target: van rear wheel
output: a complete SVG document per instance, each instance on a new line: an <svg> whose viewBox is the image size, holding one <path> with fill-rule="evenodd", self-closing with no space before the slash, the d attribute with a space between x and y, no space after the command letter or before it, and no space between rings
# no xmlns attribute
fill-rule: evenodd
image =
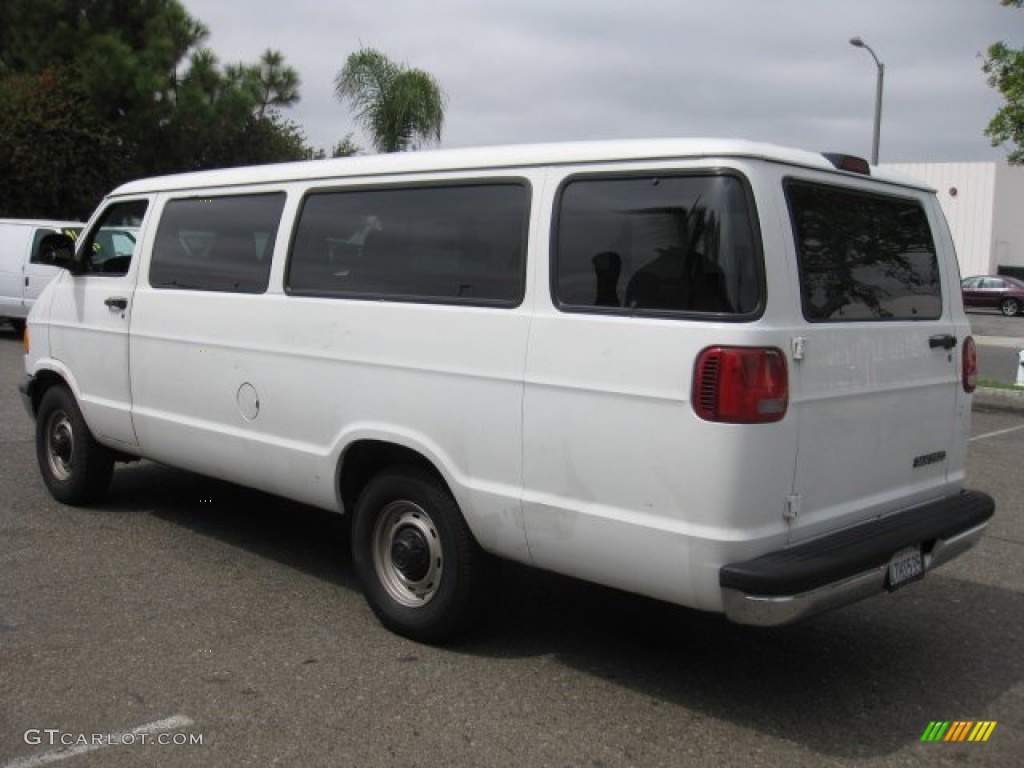
<svg viewBox="0 0 1024 768"><path fill-rule="evenodd" d="M463 518L455 499L441 481L430 473L414 465L385 470L371 479L359 497L354 514L352 540L353 563L368 603L382 624L394 632L421 642L437 643L450 639L465 628L487 603L494 561L477 544Z"/></svg>
<svg viewBox="0 0 1024 768"><path fill-rule="evenodd" d="M64 386L53 386L43 395L36 419L36 446L37 458L43 479L52 496L60 502L74 506L87 504L101 498L109 487L114 465L113 453L97 442L88 428L72 393Z"/></svg>

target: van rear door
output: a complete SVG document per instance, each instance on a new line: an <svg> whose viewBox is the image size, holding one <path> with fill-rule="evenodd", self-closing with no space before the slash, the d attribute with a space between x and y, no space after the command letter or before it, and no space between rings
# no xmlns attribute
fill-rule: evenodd
<svg viewBox="0 0 1024 768"><path fill-rule="evenodd" d="M797 255L800 301L805 325L794 335L793 412L798 420L799 448L790 518L791 543L948 494L950 486L962 479L963 451L955 449L960 349L953 317L960 305L951 295L957 280L954 254L941 237L945 235L926 191L854 181L842 186L824 176L785 179L784 186Z"/></svg>

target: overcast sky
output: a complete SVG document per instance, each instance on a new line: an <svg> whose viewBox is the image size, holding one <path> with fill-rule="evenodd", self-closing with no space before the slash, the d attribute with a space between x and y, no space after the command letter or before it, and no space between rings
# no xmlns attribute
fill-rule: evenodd
<svg viewBox="0 0 1024 768"><path fill-rule="evenodd" d="M328 150L350 130L363 148L370 146L353 121L350 110L333 96L333 79L348 54L364 45L434 74L448 97L442 147L586 139L705 136L747 138L811 149L870 155L876 74L871 54L847 43L859 34L886 65L880 162L1000 160L1006 151L992 148L982 132L1002 101L980 69L987 45L1002 39L1017 48L1024 44L1024 11L1002 7L997 0L349 0L182 0L189 11L211 31L207 44L222 63L255 62L266 47L280 50L302 78L301 101L284 113L302 125L311 144Z"/></svg>

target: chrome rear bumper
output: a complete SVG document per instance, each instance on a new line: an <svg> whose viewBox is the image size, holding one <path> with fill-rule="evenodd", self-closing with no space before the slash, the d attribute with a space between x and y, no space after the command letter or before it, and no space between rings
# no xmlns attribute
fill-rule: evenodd
<svg viewBox="0 0 1024 768"><path fill-rule="evenodd" d="M956 496L882 518L815 540L747 561L723 566L720 572L724 610L727 617L737 623L762 626L786 624L881 593L888 589L888 564L893 554L908 546L921 545L925 573L957 557L979 541L994 511L994 501L986 494L968 491Z"/></svg>

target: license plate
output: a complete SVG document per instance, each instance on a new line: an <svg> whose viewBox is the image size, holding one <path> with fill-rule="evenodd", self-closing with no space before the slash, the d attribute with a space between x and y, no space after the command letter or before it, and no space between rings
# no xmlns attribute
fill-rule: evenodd
<svg viewBox="0 0 1024 768"><path fill-rule="evenodd" d="M888 579L887 588L891 591L923 577L924 573L922 556L920 546L914 546L901 550L893 555L889 562L888 569Z"/></svg>

